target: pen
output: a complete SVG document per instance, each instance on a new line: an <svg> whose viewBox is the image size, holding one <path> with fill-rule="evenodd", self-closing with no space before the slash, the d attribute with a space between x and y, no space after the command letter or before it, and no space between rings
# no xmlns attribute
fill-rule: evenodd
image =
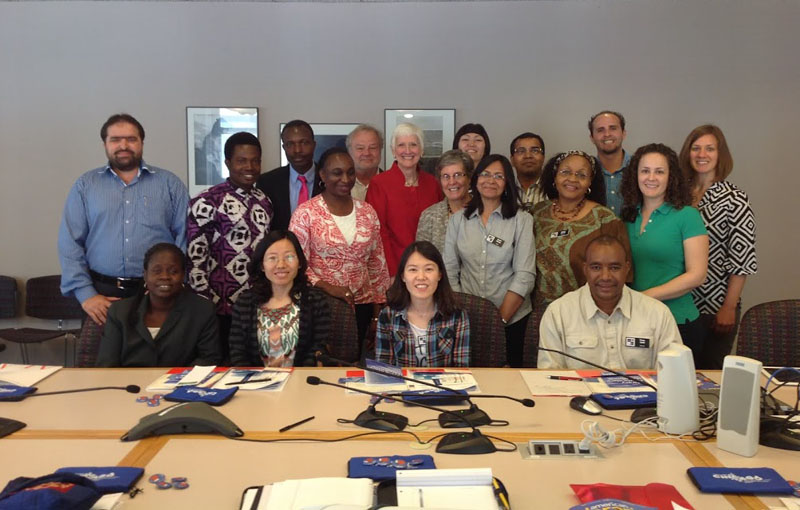
<svg viewBox="0 0 800 510"><path fill-rule="evenodd" d="M309 417L292 424L286 426L280 429L279 428L279 433L282 433L294 428L307 422L314 419L314 415Z"/></svg>
<svg viewBox="0 0 800 510"><path fill-rule="evenodd" d="M510 510L510 506L507 499L505 492L499 485L497 479L493 477L492 482L494 490L495 495L500 499L502 505L505 510Z"/></svg>
<svg viewBox="0 0 800 510"><path fill-rule="evenodd" d="M263 382L268 382L272 380L272 378L263 378L265 379L260 379L244 380L236 382L231 382L225 384L227 385L238 385Z"/></svg>
<svg viewBox="0 0 800 510"><path fill-rule="evenodd" d="M572 381L583 381L583 379L579 377L559 376L552 375L548 375L547 378L551 380Z"/></svg>

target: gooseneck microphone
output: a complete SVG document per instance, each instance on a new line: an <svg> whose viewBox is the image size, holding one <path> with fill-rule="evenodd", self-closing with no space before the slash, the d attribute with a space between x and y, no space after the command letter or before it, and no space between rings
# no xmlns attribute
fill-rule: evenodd
<svg viewBox="0 0 800 510"><path fill-rule="evenodd" d="M653 389L653 391L658 391L656 387L641 378L639 379L626 374L592 362L567 353L559 350L546 348L539 346L538 349L559 354L563 356L568 357L606 371L618 376L628 379L638 384L647 386Z"/></svg>
<svg viewBox="0 0 800 510"><path fill-rule="evenodd" d="M32 393L25 395L10 397L0 397L0 401L18 401L33 397L53 395L75 393L95 391L106 390L123 390L127 392L136 394L140 392L141 390L140 386L136 385L128 385L126 386L109 386L74 389L37 393Z"/></svg>
<svg viewBox="0 0 800 510"><path fill-rule="evenodd" d="M448 387L434 384L429 382L387 372L378 368L370 367L365 364L347 362L327 355L318 351L316 355L317 360L324 363L329 362L336 364L349 366L386 376L397 378L417 384L425 385L440 391L449 392L442 395L431 395L430 399L439 402L444 400L448 403L440 405L449 405L467 401L471 406L467 409L462 409L440 414L438 420L442 428L452 428L463 427L465 422L475 427L492 424L492 419L482 410L472 402L472 398L495 398L512 400L528 407L535 407L535 402L528 398L520 399L505 395L486 395L482 394L470 395ZM389 393L384 396L393 398L405 395L396 393ZM425 399L416 397L413 402L418 402ZM457 415L460 419L453 419ZM500 422L500 424L507 424L507 422Z"/></svg>
<svg viewBox="0 0 800 510"><path fill-rule="evenodd" d="M488 437L482 435L480 431L463 417L451 411L417 402L394 397L399 401L409 405L416 406L451 415L454 419L463 423L472 429L471 433L461 432L448 433L444 435L437 445L436 450L439 453L464 454L477 454L492 453L498 450ZM315 376L308 376L306 382L310 385L325 385L350 390L375 397L384 398L380 394L331 382L325 381Z"/></svg>

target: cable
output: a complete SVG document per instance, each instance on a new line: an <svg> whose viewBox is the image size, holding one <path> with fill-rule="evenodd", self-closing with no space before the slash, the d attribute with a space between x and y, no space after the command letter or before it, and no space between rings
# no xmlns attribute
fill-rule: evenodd
<svg viewBox="0 0 800 510"><path fill-rule="evenodd" d="M378 431L361 433L336 439L302 438L290 438L268 439L259 439L236 437L230 438L236 441L263 443L284 442L312 442L331 443L340 442L348 440L371 435L392 434L400 433L403 434L408 434L414 437L419 444L425 445L430 442L423 442L417 435L412 432L403 430L405 431Z"/></svg>

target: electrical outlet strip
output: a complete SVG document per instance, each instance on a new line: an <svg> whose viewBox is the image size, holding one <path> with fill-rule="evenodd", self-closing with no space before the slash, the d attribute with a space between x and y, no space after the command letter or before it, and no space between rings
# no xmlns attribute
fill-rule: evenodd
<svg viewBox="0 0 800 510"><path fill-rule="evenodd" d="M561 459L570 458L598 458L602 457L596 445L591 443L587 449L581 449L580 445L581 441L565 440L531 440L526 444L519 445L519 450L523 459L534 459L557 458Z"/></svg>

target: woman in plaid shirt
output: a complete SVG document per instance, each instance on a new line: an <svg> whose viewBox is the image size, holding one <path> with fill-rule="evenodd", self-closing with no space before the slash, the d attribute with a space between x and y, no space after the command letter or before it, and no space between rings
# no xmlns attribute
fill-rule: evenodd
<svg viewBox="0 0 800 510"><path fill-rule="evenodd" d="M441 255L434 245L427 241L419 241L409 245L403 253L393 282L387 293L387 305L379 314L376 341L376 360L405 367L469 367L469 320L466 312L458 308L448 280Z"/></svg>

